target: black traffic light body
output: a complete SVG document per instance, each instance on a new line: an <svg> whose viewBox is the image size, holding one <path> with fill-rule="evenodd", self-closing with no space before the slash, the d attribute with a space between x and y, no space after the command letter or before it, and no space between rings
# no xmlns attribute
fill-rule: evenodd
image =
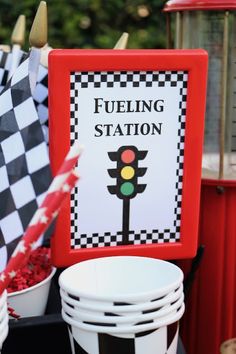
<svg viewBox="0 0 236 354"><path fill-rule="evenodd" d="M115 194L119 198L125 200L134 198L138 193L142 193L146 188L146 184L138 184L138 177L142 177L146 172L147 168L139 167L138 164L139 160L143 160L147 155L147 151L139 151L136 146L131 145L129 146L122 146L115 152L108 152L109 157L111 161L116 161L117 165L115 169L108 169L108 173L112 178L116 178L116 185L108 186L108 189L111 194Z"/></svg>

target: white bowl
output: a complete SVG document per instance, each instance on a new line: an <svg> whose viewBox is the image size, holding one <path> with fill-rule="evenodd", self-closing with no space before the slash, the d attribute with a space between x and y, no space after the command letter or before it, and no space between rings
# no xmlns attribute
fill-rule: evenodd
<svg viewBox="0 0 236 354"><path fill-rule="evenodd" d="M67 315L62 308L61 314L62 312L62 317L67 324L86 330L90 332L95 332L111 334L114 333L119 334L117 333L124 334L132 334L150 330L160 328L158 327L166 326L175 322L179 321L183 314L185 309L184 302L181 307L174 315L166 316L162 319L157 320L147 324L139 324L135 326L112 326L114 327L106 326L101 326L86 324L75 320Z"/></svg>
<svg viewBox="0 0 236 354"><path fill-rule="evenodd" d="M125 315L133 312L150 310L159 308L171 303L179 298L183 292L183 284L181 284L179 288L162 297L157 300L153 300L146 302L141 303L141 302L135 304L117 305L111 305L111 303L107 303L98 301L90 300L82 298L79 300L77 300L68 295L63 289L60 289L60 293L61 297L64 301L70 305L74 306L78 309L86 310L89 312L94 312L98 313L105 312L114 312L118 314L122 314Z"/></svg>
<svg viewBox="0 0 236 354"><path fill-rule="evenodd" d="M74 326L68 325L68 329L71 345L72 353L76 353L76 346L78 345L82 348L80 352L87 353L96 353L103 352L103 347L106 353L128 353L134 352L135 347L135 353L140 354L146 353L151 354L176 353L177 351L179 327L179 323L177 322L170 325L171 329L170 331L168 326L159 327L149 331L141 332L137 334L129 333L122 334L118 333L106 334L96 333L87 331ZM167 334L171 332L171 337ZM133 350L131 348L131 344L132 342Z"/></svg>
<svg viewBox="0 0 236 354"><path fill-rule="evenodd" d="M7 299L9 306L14 309L15 313L21 317L25 317L40 316L44 314L46 307L52 278L56 272L56 268L54 266L49 276L39 283L31 287L24 289L20 291L13 292L8 294Z"/></svg>
<svg viewBox="0 0 236 354"><path fill-rule="evenodd" d="M9 317L7 312L0 324L0 336L1 338L1 334L5 332L6 327L8 327Z"/></svg>
<svg viewBox="0 0 236 354"><path fill-rule="evenodd" d="M166 295L181 284L183 280L183 273L181 269L172 263L165 261L146 257L126 256L114 256L94 259L81 262L69 267L62 272L59 278L59 286L71 295L92 299L99 301L123 302L136 301L145 302L155 298Z"/></svg>
<svg viewBox="0 0 236 354"><path fill-rule="evenodd" d="M68 306L62 299L62 307L65 312L77 321L84 322L90 322L91 324L96 323L105 323L118 325L122 324L129 325L135 325L136 323L160 319L170 315L176 313L177 311L182 305L184 301L184 294L175 302L171 305L166 305L157 311L145 313L143 314L142 312L130 315L123 316L109 315L111 316L101 315L95 315L94 313L90 314L84 310L76 310Z"/></svg>
<svg viewBox="0 0 236 354"><path fill-rule="evenodd" d="M0 354L1 352L2 346L4 342L7 337L9 330L9 326L7 325L4 330L0 333Z"/></svg>
<svg viewBox="0 0 236 354"><path fill-rule="evenodd" d="M5 303L5 305L1 308L0 313L0 324L5 317L7 313L8 315L8 310L7 303Z"/></svg>
<svg viewBox="0 0 236 354"><path fill-rule="evenodd" d="M4 306L7 300L7 292L5 289L0 297L0 309Z"/></svg>

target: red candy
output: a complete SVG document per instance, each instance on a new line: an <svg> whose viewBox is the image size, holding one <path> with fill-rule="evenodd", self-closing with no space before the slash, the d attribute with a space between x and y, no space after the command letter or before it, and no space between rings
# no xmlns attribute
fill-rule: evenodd
<svg viewBox="0 0 236 354"><path fill-rule="evenodd" d="M10 293L28 288L42 281L47 278L50 273L52 269L50 248L43 247L39 247L32 252L28 260L27 264L17 271L16 275L11 281L7 289L8 293Z"/></svg>

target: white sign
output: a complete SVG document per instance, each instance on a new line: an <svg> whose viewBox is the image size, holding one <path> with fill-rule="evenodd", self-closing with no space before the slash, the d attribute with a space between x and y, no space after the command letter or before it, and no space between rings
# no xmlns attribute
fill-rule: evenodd
<svg viewBox="0 0 236 354"><path fill-rule="evenodd" d="M79 171L81 179L71 199L71 247L75 249L133 244L161 243L168 242L174 243L180 241L180 225L185 127L186 103L188 74L183 71L104 71L99 72L71 72L70 79L70 96L71 103L70 107L71 145L76 138L85 148L79 163ZM127 170L130 174L112 178L108 170L114 169L117 176L121 173L116 161L112 161L108 154L115 152L119 159L119 149L129 149L135 147L139 151L145 151L147 156L137 161L138 168L146 168L144 174L136 179L132 179L132 162ZM137 185L145 185L142 192L133 195L119 195L110 193L108 186L114 186L118 190L125 181L130 183L125 185L138 189ZM126 227L126 235L123 234Z"/></svg>

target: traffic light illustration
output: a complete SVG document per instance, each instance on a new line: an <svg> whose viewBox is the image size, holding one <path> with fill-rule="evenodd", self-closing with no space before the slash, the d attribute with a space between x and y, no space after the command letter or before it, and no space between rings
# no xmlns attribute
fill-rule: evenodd
<svg viewBox="0 0 236 354"><path fill-rule="evenodd" d="M130 202L137 194L144 192L147 184L140 184L138 178L144 176L148 168L139 166L139 161L144 159L147 155L147 151L142 150L138 150L136 146L122 146L116 151L112 152L108 152L109 160L116 162L116 168L108 169L108 172L111 178L116 178L116 183L107 187L109 192L117 196L118 198L123 200L123 225L122 229L123 237L123 243L128 244L129 226Z"/></svg>
<svg viewBox="0 0 236 354"><path fill-rule="evenodd" d="M146 172L147 168L139 167L138 164L139 160L143 160L147 155L147 151L142 151L138 150L135 146L122 146L115 152L108 152L108 156L112 161L116 161L117 165L115 169L109 169L108 172L111 177L116 178L116 185L108 186L108 189L111 194L116 194L118 198L123 199L131 199L135 197L139 193L141 193L145 190L146 186L145 184L138 184L138 177L142 177Z"/></svg>

